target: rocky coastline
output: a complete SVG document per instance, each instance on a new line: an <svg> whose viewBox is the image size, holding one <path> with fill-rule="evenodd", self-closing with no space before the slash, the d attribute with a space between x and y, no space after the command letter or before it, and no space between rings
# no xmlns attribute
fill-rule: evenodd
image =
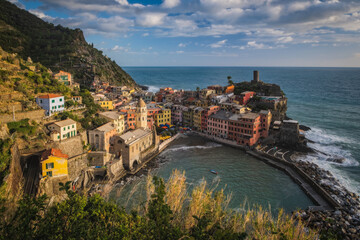
<svg viewBox="0 0 360 240"><path fill-rule="evenodd" d="M299 161L295 164L305 172L317 183L329 193L330 195L341 207L333 210L310 210L312 209L302 210L295 215L298 216L304 221L308 222L308 227L320 229L323 232L330 233L342 239L360 239L360 200L358 195L349 191L343 186L339 182L330 172L321 168L316 164L306 161Z"/></svg>

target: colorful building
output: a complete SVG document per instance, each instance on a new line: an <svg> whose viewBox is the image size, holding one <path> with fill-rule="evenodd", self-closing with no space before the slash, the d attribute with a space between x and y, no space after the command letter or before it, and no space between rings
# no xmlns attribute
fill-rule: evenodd
<svg viewBox="0 0 360 240"><path fill-rule="evenodd" d="M202 118L201 116L204 109L201 107L197 107L194 109L193 118L193 126L195 130L201 130L201 122Z"/></svg>
<svg viewBox="0 0 360 240"><path fill-rule="evenodd" d="M62 153L61 150L52 148L43 152L41 156L41 163L40 161L42 172L42 177L47 177L45 176L52 177L67 176L68 174L68 155Z"/></svg>
<svg viewBox="0 0 360 240"><path fill-rule="evenodd" d="M183 112L183 108L185 108L181 105L174 105L172 106L171 115L171 119L173 124L181 124L183 121L182 117L183 113L181 112Z"/></svg>
<svg viewBox="0 0 360 240"><path fill-rule="evenodd" d="M135 111L134 111L131 109L123 109L119 111L124 114L125 120L125 127L126 131L130 129L135 129L136 125Z"/></svg>
<svg viewBox="0 0 360 240"><path fill-rule="evenodd" d="M209 135L221 138L228 138L229 120L229 119L232 114L232 113L222 110L221 110L216 113L213 114L208 117L207 132Z"/></svg>
<svg viewBox="0 0 360 240"><path fill-rule="evenodd" d="M234 114L229 120L229 139L234 140L240 145L251 146L257 143L260 137L268 137L268 129L269 131L268 125L271 121L271 112L265 112L260 114L256 113ZM264 121L262 126L262 118ZM263 115L263 117L260 116Z"/></svg>
<svg viewBox="0 0 360 240"><path fill-rule="evenodd" d="M72 84L72 75L70 73L62 71L60 71L60 72L54 75L55 79L56 79L62 83L67 86L71 86Z"/></svg>
<svg viewBox="0 0 360 240"><path fill-rule="evenodd" d="M213 105L211 106L210 106L204 110L203 111L201 115L201 131L205 132L207 131L208 117L213 114L220 110L220 107L218 106Z"/></svg>
<svg viewBox="0 0 360 240"><path fill-rule="evenodd" d="M50 135L53 141L57 141L64 140L69 138L74 137L77 135L77 125L75 121L71 119L67 119L65 120L56 122L49 125L48 128L51 132L51 134Z"/></svg>
<svg viewBox="0 0 360 240"><path fill-rule="evenodd" d="M236 100L239 101L240 106L241 105L246 105L250 100L256 93L252 91L244 91L246 92L242 92L241 95L237 96L236 99Z"/></svg>
<svg viewBox="0 0 360 240"><path fill-rule="evenodd" d="M99 113L100 116L106 119L112 123L113 123L114 127L115 127L118 134L121 134L126 130L125 125L125 120L124 115L114 111L106 111L108 112L103 112Z"/></svg>
<svg viewBox="0 0 360 240"><path fill-rule="evenodd" d="M93 130L88 131L88 135L89 143L92 147L94 149L97 151L102 151L109 152L111 151L110 147L111 145L112 137L117 134L116 127L112 124L114 123L109 122Z"/></svg>
<svg viewBox="0 0 360 240"><path fill-rule="evenodd" d="M228 85L230 86L225 86L224 89L224 93L226 94L233 93L235 88L235 86L233 85Z"/></svg>
<svg viewBox="0 0 360 240"><path fill-rule="evenodd" d="M107 100L102 100L98 102L102 108L110 110L113 110L114 108L114 106L113 101Z"/></svg>
<svg viewBox="0 0 360 240"><path fill-rule="evenodd" d="M191 127L193 126L193 115L194 111L192 110L197 106L189 106L184 108L182 113L183 123L184 126Z"/></svg>
<svg viewBox="0 0 360 240"><path fill-rule="evenodd" d="M155 125L159 127L161 125L167 124L171 125L171 109L162 109L156 114L155 115Z"/></svg>
<svg viewBox="0 0 360 240"><path fill-rule="evenodd" d="M45 110L45 115L50 116L54 113L59 112L61 112L65 110L64 102L64 96L63 96L56 94L48 94L44 95L41 95L36 98L36 102L39 106Z"/></svg>

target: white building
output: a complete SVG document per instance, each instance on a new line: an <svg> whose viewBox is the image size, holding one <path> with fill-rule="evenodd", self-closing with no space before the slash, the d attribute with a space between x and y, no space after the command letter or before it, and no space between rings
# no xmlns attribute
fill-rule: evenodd
<svg viewBox="0 0 360 240"><path fill-rule="evenodd" d="M106 111L108 112L103 112L99 114L102 118L103 117L109 121L111 121L116 129L117 133L122 134L125 130L125 122L124 115L116 112L114 111Z"/></svg>
<svg viewBox="0 0 360 240"><path fill-rule="evenodd" d="M53 141L58 141L74 137L77 135L77 126L75 121L71 119L65 119L67 120L59 121L49 125L48 128L51 132L51 137Z"/></svg>
<svg viewBox="0 0 360 240"><path fill-rule="evenodd" d="M64 100L64 96L63 96L56 94L47 94L45 95L41 95L36 98L36 103L42 108L46 110L45 115L50 116L54 113L57 112L61 112L65 110L65 105L64 107L65 102Z"/></svg>

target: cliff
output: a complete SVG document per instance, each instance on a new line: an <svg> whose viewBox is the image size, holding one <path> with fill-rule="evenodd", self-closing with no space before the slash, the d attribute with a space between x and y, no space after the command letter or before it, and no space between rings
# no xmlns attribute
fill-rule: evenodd
<svg viewBox="0 0 360 240"><path fill-rule="evenodd" d="M136 86L135 81L120 67L108 57L103 55L102 51L98 50L86 42L83 33L79 28L75 30L45 22L34 15L24 10L20 9L15 5L5 0L0 0L0 46L6 51L10 53L16 53L25 59L29 56L35 62L39 62L48 68L55 72L61 70L68 71L74 75L74 80L85 85L89 85L95 78L112 84L119 85Z"/></svg>

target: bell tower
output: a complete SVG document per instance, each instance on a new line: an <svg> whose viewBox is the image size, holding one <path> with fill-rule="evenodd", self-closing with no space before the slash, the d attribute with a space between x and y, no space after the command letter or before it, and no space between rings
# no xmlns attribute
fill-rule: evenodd
<svg viewBox="0 0 360 240"><path fill-rule="evenodd" d="M147 129L148 126L147 121L147 108L145 103L142 98L140 98L137 105L136 110L136 126L137 130L139 128Z"/></svg>

